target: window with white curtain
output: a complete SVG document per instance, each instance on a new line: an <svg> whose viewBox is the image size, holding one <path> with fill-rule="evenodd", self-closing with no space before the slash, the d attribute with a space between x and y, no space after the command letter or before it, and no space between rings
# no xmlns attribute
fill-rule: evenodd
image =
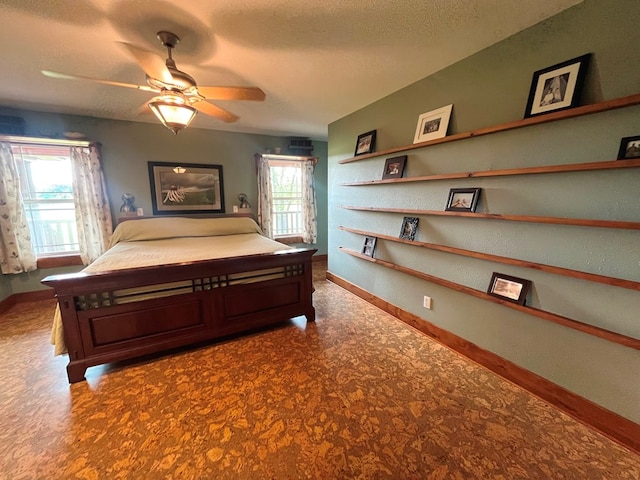
<svg viewBox="0 0 640 480"><path fill-rule="evenodd" d="M302 166L300 162L278 161L270 161L270 167L273 205L272 216L273 234L274 238L296 236L301 237L303 233L302 208L303 197L302 192Z"/></svg>
<svg viewBox="0 0 640 480"><path fill-rule="evenodd" d="M286 243L315 243L317 236L316 205L313 172L317 159L313 157L301 157L281 155L260 155L258 159L258 191L259 195L258 210L258 219L265 234L270 237Z"/></svg>
<svg viewBox="0 0 640 480"><path fill-rule="evenodd" d="M31 235L32 246L37 256L40 257L79 253L78 235L73 194L71 159L71 150L70 146L26 144L12 144L11 148L19 172L20 186L24 208Z"/></svg>
<svg viewBox="0 0 640 480"><path fill-rule="evenodd" d="M76 141L9 136L0 135L0 271L4 274L17 274L51 266L73 265L78 259L86 266L106 250L112 230L112 221L102 166L99 142Z"/></svg>

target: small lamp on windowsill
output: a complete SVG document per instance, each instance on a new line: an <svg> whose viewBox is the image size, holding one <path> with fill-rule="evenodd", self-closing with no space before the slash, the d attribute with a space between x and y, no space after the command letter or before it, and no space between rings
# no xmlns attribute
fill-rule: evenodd
<svg viewBox="0 0 640 480"><path fill-rule="evenodd" d="M153 98L148 104L149 107L156 116L162 123L166 127L176 135L183 129L187 127L196 115L197 110L188 104L187 100L180 92L167 92L161 95Z"/></svg>

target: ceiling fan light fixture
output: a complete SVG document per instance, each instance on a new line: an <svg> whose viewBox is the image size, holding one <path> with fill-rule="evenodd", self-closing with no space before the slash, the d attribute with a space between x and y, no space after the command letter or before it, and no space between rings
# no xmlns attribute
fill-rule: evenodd
<svg viewBox="0 0 640 480"><path fill-rule="evenodd" d="M197 110L188 104L181 95L172 93L162 95L154 98L148 104L149 107L163 125L176 134L183 129L187 127L196 115Z"/></svg>

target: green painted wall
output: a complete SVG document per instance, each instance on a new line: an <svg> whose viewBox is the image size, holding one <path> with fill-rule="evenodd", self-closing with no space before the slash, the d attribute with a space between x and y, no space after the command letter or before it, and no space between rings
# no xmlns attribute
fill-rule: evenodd
<svg viewBox="0 0 640 480"><path fill-rule="evenodd" d="M399 235L403 214L346 211L341 205L444 210L450 188L479 187L483 189L477 212L640 221L640 205L637 201L640 169L487 178L358 187L341 186L340 182L379 179L387 156L341 165L336 162L352 156L357 134L377 129L377 150L411 144L419 114L454 103L450 135L523 118L533 71L591 52L593 56L582 103L592 103L639 93L640 89L640 30L637 26L640 4L637 0L587 1L329 125L329 271L396 305L640 424L640 352L409 276L344 254L337 249L341 246L360 252L363 237L337 229L340 225L394 236ZM621 136L640 135L640 106L409 151L406 176L615 160ZM421 217L416 240L522 259L640 282L640 233L636 231L443 217ZM486 292L493 271L533 280L533 287L526 304L640 339L640 295L635 291L378 240L376 257ZM421 307L424 294L433 297L433 310Z"/></svg>
<svg viewBox="0 0 640 480"><path fill-rule="evenodd" d="M0 114L24 117L28 136L61 138L65 131L83 132L89 139L101 141L105 175L114 219L119 213L122 193L126 192L134 194L136 206L143 208L146 216L152 215L152 209L147 162L152 161L183 163L219 164L223 166L223 176L226 211L231 213L233 205L239 205L238 193L246 193L255 214L257 205L257 185L254 155L281 146L283 154L288 151L289 138L188 128L175 137L163 125L120 121L13 109L0 107ZM316 173L316 181L318 208L318 240L315 246L320 254L327 254L327 142L314 141L313 154L319 157ZM17 275L0 275L0 301L12 294L42 289L40 280L51 273L63 273L58 270L40 270L29 274Z"/></svg>

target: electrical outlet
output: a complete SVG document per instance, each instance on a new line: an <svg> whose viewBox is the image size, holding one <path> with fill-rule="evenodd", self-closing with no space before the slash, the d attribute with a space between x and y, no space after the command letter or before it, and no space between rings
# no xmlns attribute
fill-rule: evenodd
<svg viewBox="0 0 640 480"><path fill-rule="evenodd" d="M425 295L423 299L423 304L424 308L431 309L432 301L431 297Z"/></svg>

